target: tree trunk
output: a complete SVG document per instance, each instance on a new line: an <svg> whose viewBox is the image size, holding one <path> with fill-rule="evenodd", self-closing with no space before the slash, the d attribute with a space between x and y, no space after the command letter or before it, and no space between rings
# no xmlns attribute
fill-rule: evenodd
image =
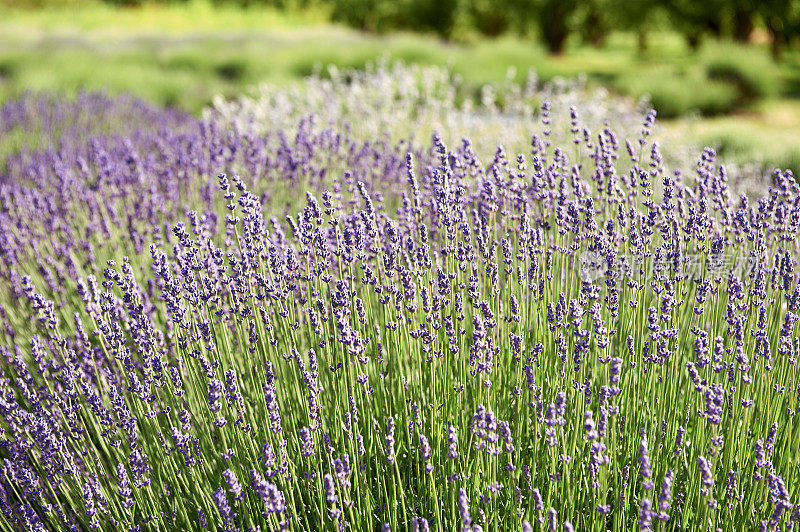
<svg viewBox="0 0 800 532"><path fill-rule="evenodd" d="M594 47L601 47L605 41L607 32L607 28L601 11L595 2L592 2L590 6L589 11L583 24L583 36L584 40Z"/></svg>
<svg viewBox="0 0 800 532"><path fill-rule="evenodd" d="M572 0L549 0L544 5L539 15L539 25L542 37L550 53L554 55L560 55L563 51L566 40L570 33L568 23L568 19L574 9L575 5Z"/></svg>
<svg viewBox="0 0 800 532"><path fill-rule="evenodd" d="M637 47L639 55L644 55L648 49L648 38L647 31L642 27L640 27L638 32L637 39Z"/></svg>
<svg viewBox="0 0 800 532"><path fill-rule="evenodd" d="M783 37L779 34L773 34L772 37L771 49L772 57L774 61L779 62L782 60L783 47Z"/></svg>
<svg viewBox="0 0 800 532"><path fill-rule="evenodd" d="M767 17L766 24L767 28L771 36L771 48L772 56L775 61L781 61L783 49L786 42L785 36L783 30L783 21L774 16Z"/></svg>
<svg viewBox="0 0 800 532"><path fill-rule="evenodd" d="M546 44L549 52L553 55L561 55L564 49L564 45L567 37L567 31L550 31L545 37Z"/></svg>
<svg viewBox="0 0 800 532"><path fill-rule="evenodd" d="M754 27L753 18L753 13L747 10L741 9L737 9L734 14L734 21L733 36L736 41L745 43L749 41L752 32Z"/></svg>
<svg viewBox="0 0 800 532"><path fill-rule="evenodd" d="M697 52L700 46L702 39L702 34L699 31L686 34L687 44L692 52Z"/></svg>

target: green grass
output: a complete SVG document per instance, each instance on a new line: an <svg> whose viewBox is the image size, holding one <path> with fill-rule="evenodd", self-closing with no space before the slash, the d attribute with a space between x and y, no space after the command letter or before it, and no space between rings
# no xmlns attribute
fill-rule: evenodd
<svg viewBox="0 0 800 532"><path fill-rule="evenodd" d="M797 142L800 137L800 101L785 99L764 102L747 112L742 112L729 116L708 118L688 117L666 122L664 134L667 138L689 137L706 146L714 147L723 159L733 159L755 163L765 163L779 167L792 169L795 175L800 175L800 147Z"/></svg>
<svg viewBox="0 0 800 532"><path fill-rule="evenodd" d="M197 112L216 93L231 94L261 80L285 81L309 74L317 62L359 67L385 53L406 61L433 64L451 63L467 84L475 86L504 79L509 67L515 68L519 80L533 67L545 80L557 76L571 77L585 73L590 81L606 84L622 93L638 98L650 94L664 116L679 116L695 110L711 115L728 112L746 102L781 93L784 77L796 79L800 53L791 54L781 68L772 63L766 48L710 42L698 53L691 53L677 34L654 33L647 53L638 54L633 34L613 34L601 49L571 42L565 55L551 58L537 42L510 37L459 44L447 43L428 35L395 34L387 36L368 35L327 23L327 14L321 11L283 12L261 8L215 7L199 1L180 6L149 5L139 8L116 8L78 1L78 6L44 11L7 9L0 24L0 98L12 96L26 89L55 88L71 91L81 88L105 88L138 93L158 103L178 105ZM699 81L714 88L703 95L693 89Z"/></svg>
<svg viewBox="0 0 800 532"><path fill-rule="evenodd" d="M790 129L772 124L762 106L794 102L800 95L800 51L789 51L783 64L774 64L766 46L743 46L709 40L698 53L691 52L677 34L664 32L650 35L648 52L638 53L634 34L612 34L601 49L570 41L565 55L553 58L536 42L510 37L450 44L432 36L415 34L368 35L328 23L329 14L319 10L282 12L270 9L212 5L201 1L180 5L145 5L139 8L115 8L83 0L64 0L63 6L45 10L0 8L0 102L29 90L59 90L71 95L82 89L132 93L160 105L176 106L197 113L218 93L231 98L260 82L287 83L311 73L316 66L328 64L358 68L384 55L421 64L451 64L454 72L463 78L465 90L475 92L483 84L501 82L512 67L519 82L534 68L542 79L586 75L590 83L601 84L635 99L648 98L663 119L700 115L718 117L746 111L748 128L738 128L731 150L748 158L755 153L748 147L760 143L750 127L767 132L770 150L796 153L788 159L800 160ZM721 142L726 134L710 140Z"/></svg>

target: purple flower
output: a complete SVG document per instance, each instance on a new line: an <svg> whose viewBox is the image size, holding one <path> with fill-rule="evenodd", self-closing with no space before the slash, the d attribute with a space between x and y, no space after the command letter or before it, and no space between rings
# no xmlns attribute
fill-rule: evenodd
<svg viewBox="0 0 800 532"><path fill-rule="evenodd" d="M708 488L714 487L714 481L713 474L711 469L711 465L707 459L703 456L699 456L697 461L698 465L701 475L701 483Z"/></svg>
<svg viewBox="0 0 800 532"><path fill-rule="evenodd" d="M236 477L235 473L230 469L226 469L223 473L223 477L227 484L229 490L236 500L241 501L244 497L241 484Z"/></svg>
<svg viewBox="0 0 800 532"><path fill-rule="evenodd" d="M251 477L251 486L254 491L261 499L264 503L266 507L265 515L273 513L279 513L285 511L287 507L283 493L273 484L266 481L259 472L254 469L250 471Z"/></svg>
<svg viewBox="0 0 800 532"><path fill-rule="evenodd" d="M652 475L652 471L650 463L647 436L646 431L643 427L640 431L639 461L640 465L640 473L644 479L643 486L645 490L649 490L653 489L654 485L651 479Z"/></svg>
<svg viewBox="0 0 800 532"><path fill-rule="evenodd" d="M300 430L301 454L308 457L313 456L314 452L314 444L313 435L309 427L302 427Z"/></svg>
<svg viewBox="0 0 800 532"><path fill-rule="evenodd" d="M652 505L649 499L643 498L641 504L639 514L638 524L641 531L652 531L652 522L654 517L654 513L652 510Z"/></svg>
<svg viewBox="0 0 800 532"><path fill-rule="evenodd" d="M455 427L451 425L448 429L448 456L451 460L455 460L459 456L457 446L457 433Z"/></svg>
<svg viewBox="0 0 800 532"><path fill-rule="evenodd" d="M427 439L424 435L420 434L419 438L420 442L420 450L422 457L425 462L425 469L427 473L431 473L434 467L432 463L430 462L431 458L431 450L430 445Z"/></svg>
<svg viewBox="0 0 800 532"><path fill-rule="evenodd" d="M389 415L387 422L387 435L385 439L386 443L386 450L387 460L390 464L394 462L395 459L394 454L394 445L395 441L394 439L395 425L393 417Z"/></svg>
<svg viewBox="0 0 800 532"><path fill-rule="evenodd" d="M667 470L662 483L661 491L659 495L658 502L659 513L658 518L663 521L667 521L670 515L666 513L669 510L674 474L672 470Z"/></svg>
<svg viewBox="0 0 800 532"><path fill-rule="evenodd" d="M224 522L229 522L233 520L235 516L227 499L224 488L218 488L212 493L212 498Z"/></svg>

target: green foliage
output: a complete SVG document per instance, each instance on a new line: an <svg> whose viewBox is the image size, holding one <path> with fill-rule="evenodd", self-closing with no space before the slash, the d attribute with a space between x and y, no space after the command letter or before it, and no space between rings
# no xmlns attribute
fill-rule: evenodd
<svg viewBox="0 0 800 532"><path fill-rule="evenodd" d="M791 170L796 175L800 174L800 150L788 150L774 160L776 165L777 166Z"/></svg>
<svg viewBox="0 0 800 532"><path fill-rule="evenodd" d="M704 50L702 60L709 78L728 82L735 86L739 92L739 98L742 103L751 102L755 100L776 95L779 88L776 79L776 66L766 54L759 50L740 45L725 44L708 47Z"/></svg>
<svg viewBox="0 0 800 532"><path fill-rule="evenodd" d="M425 0L210 0L217 6L244 6L277 10L286 14L323 13L326 19L368 32L412 31L435 34L444 39L470 40L476 35L495 37L509 33L531 36L539 39L552 54L560 54L571 36L577 33L582 41L599 47L613 30L624 30L637 32L641 51L647 48L647 36L655 30L664 28L664 22L681 34L692 49L698 49L708 36L734 39L739 42L748 42L754 28L762 23L772 37L774 57L780 57L782 50L800 35L800 0L659 0L446 0L433 1ZM135 7L149 5L151 0L0 0L0 4L16 8L30 8L99 5ZM193 3L198 0L158 0L154 5Z"/></svg>
<svg viewBox="0 0 800 532"><path fill-rule="evenodd" d="M498 36L506 32L514 26L515 21L511 10L502 6L491 0L464 0L462 3L463 18L461 23L472 28L481 34L492 37Z"/></svg>
<svg viewBox="0 0 800 532"><path fill-rule="evenodd" d="M428 2L424 0L399 0L395 2L387 2L379 0L332 0L332 17L334 21L339 21L358 29L376 32L383 32L400 29L412 29L418 31L431 31L442 37L447 38L452 34L457 17L458 0L444 0L436 2Z"/></svg>
<svg viewBox="0 0 800 532"><path fill-rule="evenodd" d="M693 0L665 0L664 3L670 16L673 26L686 37L688 44L694 49L699 46L705 33L710 33L717 36L722 35L724 24L723 19L724 7L731 2L727 0L709 0L702 2L697 2Z"/></svg>
<svg viewBox="0 0 800 532"><path fill-rule="evenodd" d="M611 17L608 11L608 4L602 0L590 0L583 4L579 14L580 18L580 22L579 27L582 40L594 46L599 46L603 44L611 29Z"/></svg>
<svg viewBox="0 0 800 532"><path fill-rule="evenodd" d="M758 11L771 35L773 57L777 59L781 58L784 48L800 35L800 0L763 0L758 3Z"/></svg>
<svg viewBox="0 0 800 532"><path fill-rule="evenodd" d="M571 20L578 5L577 0L541 0L537 16L537 21L539 28L540 34L550 52L554 54L559 54L563 51L566 40L570 33L571 29Z"/></svg>
<svg viewBox="0 0 800 532"><path fill-rule="evenodd" d="M646 76L621 76L614 84L625 92L646 96L661 118L673 118L693 112L697 112L705 116L724 114L734 109L739 98L739 94L735 86L728 82L709 79L698 73L683 74L670 69L662 69L651 72ZM697 86L702 86L702 90L693 90Z"/></svg>

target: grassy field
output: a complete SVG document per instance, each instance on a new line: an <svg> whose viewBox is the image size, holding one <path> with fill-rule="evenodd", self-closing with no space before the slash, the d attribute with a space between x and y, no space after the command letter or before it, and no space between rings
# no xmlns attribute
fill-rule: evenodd
<svg viewBox="0 0 800 532"><path fill-rule="evenodd" d="M161 105L175 106L197 113L217 94L232 97L260 82L286 83L311 73L319 65L333 64L357 68L384 55L421 64L451 64L454 72L463 77L465 90L472 91L484 84L501 82L512 68L519 80L534 68L542 79L586 75L590 83L601 84L635 99L648 97L673 135L690 134L700 142L715 145L728 154L798 168L797 125L800 119L800 51L790 51L782 63L773 63L766 46L745 46L710 41L694 54L675 33L653 33L647 53L638 53L634 34L613 34L601 49L572 42L563 56L551 58L538 43L512 38L448 44L432 36L401 34L383 36L367 35L327 23L327 13L313 11L288 14L271 10L213 6L199 1L181 6L146 5L140 8L113 9L103 5L65 0L64 7L45 10L0 9L0 102L29 90L54 90L74 93L81 89L101 89L112 93L129 92Z"/></svg>

